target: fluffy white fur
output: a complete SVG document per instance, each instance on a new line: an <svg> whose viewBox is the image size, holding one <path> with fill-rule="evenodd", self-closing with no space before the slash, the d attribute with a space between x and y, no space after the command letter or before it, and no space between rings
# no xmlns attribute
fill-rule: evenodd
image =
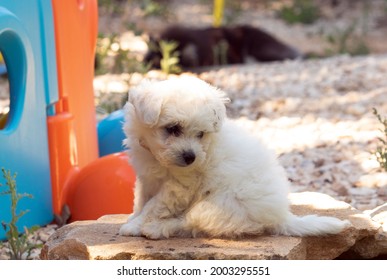
<svg viewBox="0 0 387 280"><path fill-rule="evenodd" d="M135 188L134 212L120 230L120 235L137 236L145 236L152 239L167 238L173 236L193 236L232 237L261 234L265 231L270 233L297 236L335 234L347 227L351 223L331 217L321 217L313 215L298 217L291 213L287 196L289 185L284 169L280 166L274 154L266 148L254 137L226 117L225 103L228 99L223 92L196 78L188 77L158 82L144 82L129 92L129 101L126 106L126 119L124 129L127 139L131 161L137 173L137 180Z"/></svg>

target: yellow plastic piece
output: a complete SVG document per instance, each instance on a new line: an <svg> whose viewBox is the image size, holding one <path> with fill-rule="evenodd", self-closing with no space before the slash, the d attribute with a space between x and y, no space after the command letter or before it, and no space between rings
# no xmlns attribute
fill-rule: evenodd
<svg viewBox="0 0 387 280"><path fill-rule="evenodd" d="M224 0L214 0L214 10L213 14L214 20L214 24L213 22L214 27L220 27L222 24L223 18L224 4Z"/></svg>

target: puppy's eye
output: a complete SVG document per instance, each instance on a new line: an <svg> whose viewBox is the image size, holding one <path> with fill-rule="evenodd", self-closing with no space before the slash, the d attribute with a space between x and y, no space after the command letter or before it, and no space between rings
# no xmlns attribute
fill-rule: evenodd
<svg viewBox="0 0 387 280"><path fill-rule="evenodd" d="M179 137L182 133L182 128L181 126L177 124L178 125L167 126L165 129L165 131L170 135L174 135L172 136Z"/></svg>
<svg viewBox="0 0 387 280"><path fill-rule="evenodd" d="M202 139L204 137L204 133L205 132L201 131L196 135L198 137L196 138Z"/></svg>

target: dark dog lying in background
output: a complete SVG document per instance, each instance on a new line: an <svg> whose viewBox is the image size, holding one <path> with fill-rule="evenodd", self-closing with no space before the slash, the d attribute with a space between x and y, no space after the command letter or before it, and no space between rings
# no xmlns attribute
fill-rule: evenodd
<svg viewBox="0 0 387 280"><path fill-rule="evenodd" d="M159 41L174 41L178 44L177 49L179 56L179 63L181 67L186 68L208 66L223 64L240 64L252 60L266 62L300 58L302 56L299 51L292 47L287 45L265 32L257 28L246 25L231 27L222 27L194 28L174 26L168 28L156 39L151 37L150 44L150 49L144 60L156 68L160 68L160 61L162 57L159 46Z"/></svg>

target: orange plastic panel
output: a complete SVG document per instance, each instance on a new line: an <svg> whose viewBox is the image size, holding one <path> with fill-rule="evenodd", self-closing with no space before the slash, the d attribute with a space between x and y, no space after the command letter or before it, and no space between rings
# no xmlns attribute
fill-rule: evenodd
<svg viewBox="0 0 387 280"><path fill-rule="evenodd" d="M73 126L74 122L74 118L71 114L64 112L47 118L49 143L49 147L51 175L51 179L53 203L53 209L55 214L60 214L64 203L62 197L63 188L72 176L77 175L74 173L78 170L77 163L78 162L77 155L77 148Z"/></svg>
<svg viewBox="0 0 387 280"><path fill-rule="evenodd" d="M98 9L96 0L52 0L55 26L55 37L57 57L59 92L59 100L66 100L66 107L62 109L62 102L58 103L56 109L57 113L65 111L71 114L74 118L74 135L77 146L77 150L78 166L81 168L94 160L98 158L98 146L97 139L93 84L94 72L94 59L98 28Z"/></svg>
<svg viewBox="0 0 387 280"><path fill-rule="evenodd" d="M72 177L72 180L67 184L63 194L64 200L69 207L71 212L71 221L96 219L103 215L109 214L132 213L133 209L133 191L135 180L135 172L128 163L128 156L123 153L116 153L98 159L79 171L77 175Z"/></svg>
<svg viewBox="0 0 387 280"><path fill-rule="evenodd" d="M131 213L133 206L133 190L135 179L134 171L128 162L128 158L124 153L112 154L98 159L98 148L93 86L94 70L94 57L97 34L97 0L52 0L54 13L56 49L58 73L59 100L55 105L55 114L48 117L49 142L54 212L59 215L63 205L68 204L71 214L71 221L79 220L94 219L106 214L125 213Z"/></svg>
<svg viewBox="0 0 387 280"><path fill-rule="evenodd" d="M97 0L52 0L56 49L59 99L55 106L54 116L48 116L48 129L51 175L54 213L60 214L63 204L62 193L68 181L75 175L77 170L96 160L98 156L98 149L93 85L94 71L94 59L98 25Z"/></svg>

